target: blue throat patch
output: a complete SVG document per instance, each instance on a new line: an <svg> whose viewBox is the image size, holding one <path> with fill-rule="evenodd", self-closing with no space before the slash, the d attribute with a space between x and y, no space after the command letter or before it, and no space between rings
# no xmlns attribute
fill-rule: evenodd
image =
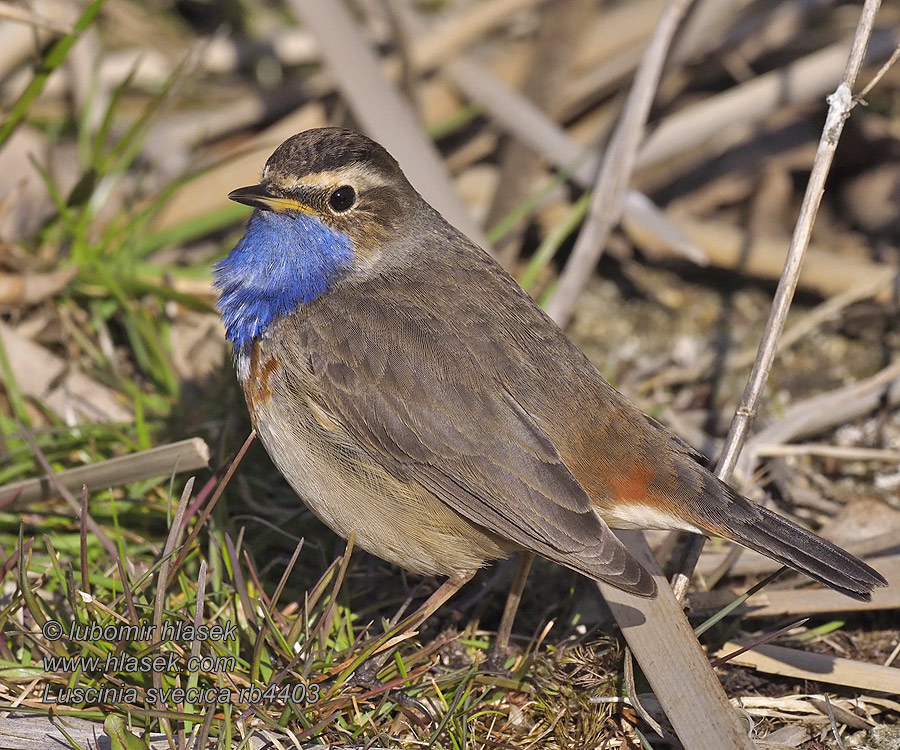
<svg viewBox="0 0 900 750"><path fill-rule="evenodd" d="M301 304L310 302L326 291L334 280L351 264L354 256L353 245L349 238L330 229L316 217L302 213L289 215L273 211L255 210L249 220L244 236L231 253L213 267L214 284L221 292L218 303L228 339L232 341L237 355L259 337L274 319L291 312Z"/></svg>

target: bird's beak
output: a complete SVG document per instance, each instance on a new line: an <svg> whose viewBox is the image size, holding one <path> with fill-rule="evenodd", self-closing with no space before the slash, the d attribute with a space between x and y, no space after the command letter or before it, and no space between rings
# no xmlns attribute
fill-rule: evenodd
<svg viewBox="0 0 900 750"><path fill-rule="evenodd" d="M292 198L275 195L263 184L258 184L236 189L230 192L227 197L236 202L256 208L281 212L292 210L307 213L314 213L310 207Z"/></svg>

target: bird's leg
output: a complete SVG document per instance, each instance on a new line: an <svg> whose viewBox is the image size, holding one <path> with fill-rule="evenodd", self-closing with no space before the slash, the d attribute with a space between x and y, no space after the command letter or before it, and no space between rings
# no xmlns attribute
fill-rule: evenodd
<svg viewBox="0 0 900 750"><path fill-rule="evenodd" d="M534 558L534 553L526 550L518 553L517 564L513 580L508 595L495 642L491 648L484 664L485 669L492 672L505 672L504 666L507 650L512 629Z"/></svg>
<svg viewBox="0 0 900 750"><path fill-rule="evenodd" d="M459 578L449 578L422 604L420 608L408 616L391 630L396 634L419 626L433 614L474 576L474 571Z"/></svg>
<svg viewBox="0 0 900 750"><path fill-rule="evenodd" d="M384 641L419 626L448 600L466 583L473 577L473 573L466 577L459 579L448 578L418 609L388 631L383 637ZM385 663L392 650L388 649L383 653L375 654L364 662L355 672L351 680L352 684L370 687L378 684L377 673Z"/></svg>

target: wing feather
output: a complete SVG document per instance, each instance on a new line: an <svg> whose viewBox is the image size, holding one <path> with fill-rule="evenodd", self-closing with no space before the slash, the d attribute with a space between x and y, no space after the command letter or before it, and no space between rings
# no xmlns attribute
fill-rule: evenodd
<svg viewBox="0 0 900 750"><path fill-rule="evenodd" d="M371 281L366 288L354 287L351 294L329 293L289 321L296 329L287 338L302 341L323 407L378 461L396 476L418 482L461 515L520 546L593 577L639 594L652 595L656 585L595 512L587 493L566 465L553 442L504 381L503 373L522 376L535 364L524 361L521 348L508 346L501 332L486 330L487 322L462 318L462 326L437 316L413 300L405 301ZM382 298L393 298L390 307L376 303Z"/></svg>

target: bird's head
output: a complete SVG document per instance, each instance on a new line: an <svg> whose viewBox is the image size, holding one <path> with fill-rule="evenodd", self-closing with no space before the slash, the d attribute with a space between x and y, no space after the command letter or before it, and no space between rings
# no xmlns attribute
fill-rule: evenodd
<svg viewBox="0 0 900 750"><path fill-rule="evenodd" d="M410 185L397 164L384 148L361 134L337 127L308 130L283 142L267 160L260 183L231 191L228 198L256 209L251 216L244 236L232 252L215 266L215 285L220 291L219 305L230 341L242 348L261 335L272 321L327 292L338 280L351 276L364 276L385 259L393 238L399 236L401 218L415 211L421 199Z"/></svg>

